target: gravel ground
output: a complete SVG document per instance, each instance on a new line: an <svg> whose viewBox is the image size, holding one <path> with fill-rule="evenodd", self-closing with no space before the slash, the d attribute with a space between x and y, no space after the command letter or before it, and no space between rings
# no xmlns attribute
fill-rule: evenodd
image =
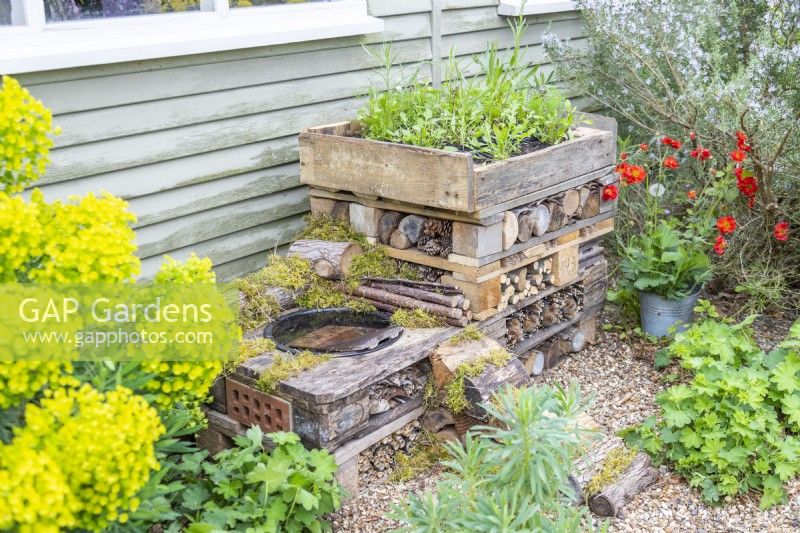
<svg viewBox="0 0 800 533"><path fill-rule="evenodd" d="M556 368L535 380L536 384L577 381L585 397L594 398L589 412L605 431L614 432L641 421L656 412L654 396L669 384L662 382L663 374L652 369L652 358L656 348L613 329L598 332L598 343L565 360ZM756 497L740 497L723 507L706 506L684 480L662 467L662 477L656 484L640 494L624 508L622 516L610 521L610 531L687 532L775 532L800 531L800 479L788 483L789 502L768 511L759 511ZM332 517L335 532L385 532L397 527L397 523L384 517L393 504L410 492L420 492L435 485L437 473L430 473L405 483L375 482L365 488ZM784 336L791 322L781 317L763 317L755 323L757 341L768 350ZM613 316L605 315L604 322L608 324L618 323Z"/></svg>

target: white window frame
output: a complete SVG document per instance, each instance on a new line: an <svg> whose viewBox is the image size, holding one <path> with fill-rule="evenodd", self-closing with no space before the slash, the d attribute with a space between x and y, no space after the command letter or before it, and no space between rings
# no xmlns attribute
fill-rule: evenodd
<svg viewBox="0 0 800 533"><path fill-rule="evenodd" d="M535 15L562 12L576 11L578 8L574 1L566 0L500 0L498 7L498 15L503 16Z"/></svg>
<svg viewBox="0 0 800 533"><path fill-rule="evenodd" d="M381 32L384 27L382 20L368 15L366 0L340 0L333 2L316 2L235 8L229 8L228 0L200 0L203 11L75 20L50 23L46 22L43 0L11 0L18 6L24 6L24 23L20 25L0 26L0 74L12 74L196 54ZM16 24L20 22L17 12L12 20Z"/></svg>

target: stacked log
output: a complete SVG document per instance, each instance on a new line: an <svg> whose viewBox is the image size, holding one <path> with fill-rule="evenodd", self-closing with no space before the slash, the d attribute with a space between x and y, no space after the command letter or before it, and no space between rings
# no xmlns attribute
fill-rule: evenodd
<svg viewBox="0 0 800 533"><path fill-rule="evenodd" d="M377 481L388 476L395 467L397 454L402 453L411 454L421 435L422 425L419 420L415 420L393 433L385 437L360 453L358 459L360 481L365 484Z"/></svg>
<svg viewBox="0 0 800 533"><path fill-rule="evenodd" d="M422 393L427 383L430 372L430 366L426 361L410 366L392 374L379 382L369 386L370 415L382 413L406 403Z"/></svg>
<svg viewBox="0 0 800 533"><path fill-rule="evenodd" d="M552 259L546 258L500 276L501 291L500 300L496 309L500 312L510 305L516 305L521 301L540 292L552 284L553 278L551 271Z"/></svg>
<svg viewBox="0 0 800 533"><path fill-rule="evenodd" d="M565 288L533 303L509 315L506 321L506 331L505 339L508 347L512 347L541 330L576 318L583 309L582 287L577 285ZM582 348L586 340L574 343ZM572 352L572 343L565 349ZM572 336L578 335L578 331L573 331ZM585 334L580 335L585 339Z"/></svg>
<svg viewBox="0 0 800 533"><path fill-rule="evenodd" d="M453 286L432 282L379 278L364 278L361 285L353 291L353 295L381 310L393 312L399 309L421 309L433 315L440 317L449 324L460 326L464 326L471 320L472 316L470 309L471 302L463 296L463 292Z"/></svg>

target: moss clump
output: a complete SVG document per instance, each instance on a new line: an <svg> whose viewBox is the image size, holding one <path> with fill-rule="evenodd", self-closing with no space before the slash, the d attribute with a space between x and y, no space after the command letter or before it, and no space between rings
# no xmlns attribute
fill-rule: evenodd
<svg viewBox="0 0 800 533"><path fill-rule="evenodd" d="M311 309L317 308L343 307L347 301L347 296L339 289L335 283L315 276L307 289L296 301L297 306Z"/></svg>
<svg viewBox="0 0 800 533"><path fill-rule="evenodd" d="M436 388L435 381L432 375L429 375L423 391L423 402L427 410L431 410L436 408L440 406L440 402L438 397Z"/></svg>
<svg viewBox="0 0 800 533"><path fill-rule="evenodd" d="M275 286L291 290L298 290L308 284L312 277L312 268L310 262L306 259L298 257L285 257L274 254L268 257L266 267L252 276L259 282L267 286Z"/></svg>
<svg viewBox="0 0 800 533"><path fill-rule="evenodd" d="M307 290L296 300L296 304L301 307L312 309L316 309L337 307L344 307L349 308L357 312L373 312L376 310L374 306L363 300L349 297L341 288L337 283L317 277L314 277Z"/></svg>
<svg viewBox="0 0 800 533"><path fill-rule="evenodd" d="M474 325L470 324L463 328L463 330L451 337L448 342L452 345L458 345L468 341L479 340L484 337L484 333Z"/></svg>
<svg viewBox="0 0 800 533"><path fill-rule="evenodd" d="M449 456L444 440L429 432L423 431L422 438L409 454L399 452L395 458L395 469L389 479L393 482L405 482L415 477L420 474L428 472L437 464L449 458Z"/></svg>
<svg viewBox="0 0 800 533"><path fill-rule="evenodd" d="M309 351L303 351L293 356L282 354L277 354L274 359L272 365L263 371L256 383L256 388L261 391L267 393L271 393L275 391L279 382L295 376L306 370L313 368L331 359L331 356L326 354L315 354Z"/></svg>
<svg viewBox="0 0 800 533"><path fill-rule="evenodd" d="M227 375L232 373L242 364L248 360L259 355L276 350L276 345L273 340L264 338L257 338L255 339L245 339L240 342L236 359L223 361L222 374Z"/></svg>
<svg viewBox="0 0 800 533"><path fill-rule="evenodd" d="M304 220L306 224L305 228L297 235L297 239L323 240L337 242L353 242L359 244L365 249L371 248L365 234L358 232L351 228L348 221L336 219L329 215L307 215Z"/></svg>
<svg viewBox="0 0 800 533"><path fill-rule="evenodd" d="M584 494L587 498L592 495L600 492L616 481L619 477L632 463L637 453L636 449L630 449L624 445L612 450L605 458L599 470L586 485Z"/></svg>
<svg viewBox="0 0 800 533"><path fill-rule="evenodd" d="M413 310L399 309L394 312L391 317L391 323L397 326L414 329L417 328L429 328L440 327L446 324L442 317L436 316L418 308Z"/></svg>
<svg viewBox="0 0 800 533"><path fill-rule="evenodd" d="M264 294L264 289L265 285L254 275L239 280L238 285L239 291L245 296L244 301L240 308L240 322L241 328L245 331L251 330L259 325L272 319L280 313L281 309L277 300L271 295Z"/></svg>
<svg viewBox="0 0 800 533"><path fill-rule="evenodd" d="M353 258L350 268L350 272L347 281L348 289L353 290L359 285L360 281L363 277L372 277L399 278L411 280L419 280L419 273L406 262L399 263L388 255L384 246L378 245L367 250L363 253Z"/></svg>
<svg viewBox="0 0 800 533"><path fill-rule="evenodd" d="M512 356L506 350L500 349L496 349L486 355L476 359L462 363L457 367L453 378L445 387L445 404L454 414L458 414L467 409L470 405L465 396L465 377L477 377L485 371L486 366L490 364L497 367L503 366L509 362Z"/></svg>

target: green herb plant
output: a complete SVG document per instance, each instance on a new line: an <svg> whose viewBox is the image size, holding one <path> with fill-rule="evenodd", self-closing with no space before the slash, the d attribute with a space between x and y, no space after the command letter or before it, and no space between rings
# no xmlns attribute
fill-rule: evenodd
<svg viewBox="0 0 800 533"><path fill-rule="evenodd" d="M642 448L656 458L668 462L695 487L700 488L704 500L715 504L752 490L761 492L760 507L769 508L787 499L782 484L797 475L800 468L800 321L794 324L787 339L767 354L754 343L750 326L752 317L738 324L714 319L706 320L677 335L667 350L691 376L688 382L672 386L657 396L660 414L623 433L627 441Z"/></svg>
<svg viewBox="0 0 800 533"><path fill-rule="evenodd" d="M521 17L510 23L514 44L505 60L496 42L489 44L483 56L473 58L476 66L483 76L468 75L451 52L445 81L438 87L432 87L413 75L397 83L393 55L388 45L381 56L383 87L370 89L368 101L358 114L366 138L440 149L470 151L485 160L502 160L519 154L525 141L535 140L545 144L556 144L570 138L574 115L574 108L550 83L550 79L538 72L538 67L527 64L522 41L526 28L525 18Z"/></svg>
<svg viewBox="0 0 800 533"><path fill-rule="evenodd" d="M507 387L496 395L496 400L483 406L496 421L495 425L476 428L468 433L464 443L450 442L446 444L450 458L442 464L448 468L434 490L409 496L406 502L395 508L391 517L402 522L399 532L535 531L559 533L584 531L591 526L581 522L587 517L585 508L571 505L566 495L573 495L568 479L570 465L574 456L581 450L584 436L575 419L583 407L576 387L568 389L541 387L518 389Z"/></svg>
<svg viewBox="0 0 800 533"><path fill-rule="evenodd" d="M174 467L172 484L180 490L171 494L174 510L167 514L171 519L162 530L170 532L208 533L218 531L313 532L330 531L330 525L321 517L339 508L342 490L333 478L338 466L327 450L306 450L295 433L276 432L269 435L276 447L270 452L265 452L262 447L263 431L255 425L245 435L234 438L236 447L221 452L209 460L205 451L184 456L183 461Z"/></svg>

